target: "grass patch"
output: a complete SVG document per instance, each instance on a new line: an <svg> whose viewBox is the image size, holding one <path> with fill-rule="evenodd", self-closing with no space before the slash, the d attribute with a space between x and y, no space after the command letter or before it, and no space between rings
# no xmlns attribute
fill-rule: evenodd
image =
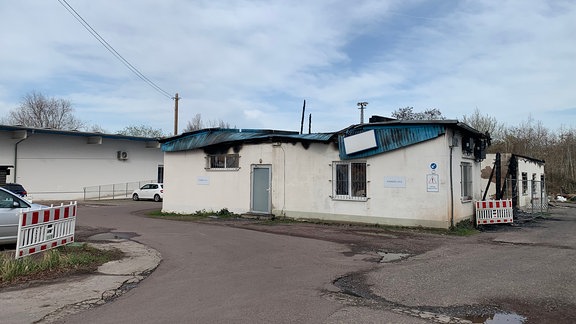
<svg viewBox="0 0 576 324"><path fill-rule="evenodd" d="M280 216L271 219L259 220L257 224L270 226L279 225L302 224L310 224L326 226L347 227L369 228L392 232L396 231L401 232L415 232L428 233L442 235L446 235L467 236L476 234L480 232L474 226L471 220L464 220L455 225L454 228L447 230L447 229L423 227L419 226L413 227L379 224L374 224L351 222L343 222L314 219L297 219ZM203 209L192 214L164 213L159 210L148 213L148 216L155 218L182 221L192 221L203 220L208 218L227 219L239 218L240 215L230 212L225 208L218 211L208 211Z"/></svg>
<svg viewBox="0 0 576 324"><path fill-rule="evenodd" d="M203 209L192 214L166 213L160 210L154 211L149 213L148 216L155 218L159 218L163 219L183 221L194 221L201 220L209 218L226 219L231 219L240 217L240 215L230 212L226 207L218 211L208 211Z"/></svg>
<svg viewBox="0 0 576 324"><path fill-rule="evenodd" d="M480 232L478 229L476 229L472 221L470 220L463 220L455 225L449 232L449 234L460 236L468 236L476 234Z"/></svg>
<svg viewBox="0 0 576 324"><path fill-rule="evenodd" d="M53 279L71 274L86 273L91 272L96 270L98 266L110 261L117 260L123 257L123 253L117 249L109 250L101 250L85 244L72 244L14 260L14 252L0 252L0 287L37 280Z"/></svg>
<svg viewBox="0 0 576 324"><path fill-rule="evenodd" d="M277 217L273 219L262 221L258 224L267 225L301 224L306 223L325 226L359 228L372 229L390 232L408 232L425 233L442 235L470 236L481 232L475 228L471 220L464 220L460 222L452 229L433 228L429 227L415 226L410 227L406 226L379 224L374 224L351 222L344 222L309 219L294 219L283 217Z"/></svg>

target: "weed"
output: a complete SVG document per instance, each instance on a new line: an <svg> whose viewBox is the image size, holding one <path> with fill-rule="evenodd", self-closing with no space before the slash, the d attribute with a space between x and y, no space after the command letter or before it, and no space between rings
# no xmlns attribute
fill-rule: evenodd
<svg viewBox="0 0 576 324"><path fill-rule="evenodd" d="M168 212L163 212L159 210L151 212L148 214L150 217L166 219L170 220L189 221L193 221L200 220L212 217L223 219L238 218L239 215L229 211L226 207L218 211L207 210L203 209L195 212L192 214L183 214Z"/></svg>
<svg viewBox="0 0 576 324"><path fill-rule="evenodd" d="M23 258L14 259L13 253L5 252L0 253L0 287L16 281L20 282L34 279L56 277L60 274L73 272L94 270L98 266L109 261L120 259L123 253L118 250L101 250L90 246L85 243L64 246L41 253L27 256Z"/></svg>
<svg viewBox="0 0 576 324"><path fill-rule="evenodd" d="M475 228L473 223L471 220L467 219L459 222L450 230L449 234L460 236L468 236L473 235L479 233L479 231Z"/></svg>

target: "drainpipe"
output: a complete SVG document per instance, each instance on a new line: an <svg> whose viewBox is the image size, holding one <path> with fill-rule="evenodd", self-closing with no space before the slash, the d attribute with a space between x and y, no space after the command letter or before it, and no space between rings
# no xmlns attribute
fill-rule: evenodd
<svg viewBox="0 0 576 324"><path fill-rule="evenodd" d="M22 139L15 143L14 152L14 183L18 182L17 179L17 173L18 167L17 163L18 159L18 145L22 142L28 138L27 136L26 138Z"/></svg>
<svg viewBox="0 0 576 324"><path fill-rule="evenodd" d="M450 172L449 170L450 184L450 229L454 229L454 197L453 176L453 158L454 138L454 134L453 133L452 144L449 146L450 150L449 166Z"/></svg>

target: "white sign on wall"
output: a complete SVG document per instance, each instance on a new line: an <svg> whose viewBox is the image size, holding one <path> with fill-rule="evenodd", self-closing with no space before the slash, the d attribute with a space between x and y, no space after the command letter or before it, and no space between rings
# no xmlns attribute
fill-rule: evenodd
<svg viewBox="0 0 576 324"><path fill-rule="evenodd" d="M406 186L406 181L405 177L399 176L387 176L385 177L384 178L384 187L387 188L405 188Z"/></svg>
<svg viewBox="0 0 576 324"><path fill-rule="evenodd" d="M426 177L427 191L430 192L439 192L439 178L438 174L427 174Z"/></svg>
<svg viewBox="0 0 576 324"><path fill-rule="evenodd" d="M205 176L198 176L197 179L197 185L209 185L210 183L209 177Z"/></svg>

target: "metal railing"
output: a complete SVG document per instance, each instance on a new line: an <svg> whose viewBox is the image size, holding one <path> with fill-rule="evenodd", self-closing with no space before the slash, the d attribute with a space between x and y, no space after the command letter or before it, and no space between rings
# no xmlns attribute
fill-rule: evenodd
<svg viewBox="0 0 576 324"><path fill-rule="evenodd" d="M114 199L121 199L130 198L134 190L139 188L143 185L152 182L156 182L156 180L146 180L144 181L132 182L113 184L85 187L83 188L84 194L84 200L91 200Z"/></svg>
<svg viewBox="0 0 576 324"><path fill-rule="evenodd" d="M503 193L503 198L511 199L517 202L517 208L528 213L546 213L548 210L548 198L546 192L545 182L534 180L516 180L506 179L506 189Z"/></svg>

